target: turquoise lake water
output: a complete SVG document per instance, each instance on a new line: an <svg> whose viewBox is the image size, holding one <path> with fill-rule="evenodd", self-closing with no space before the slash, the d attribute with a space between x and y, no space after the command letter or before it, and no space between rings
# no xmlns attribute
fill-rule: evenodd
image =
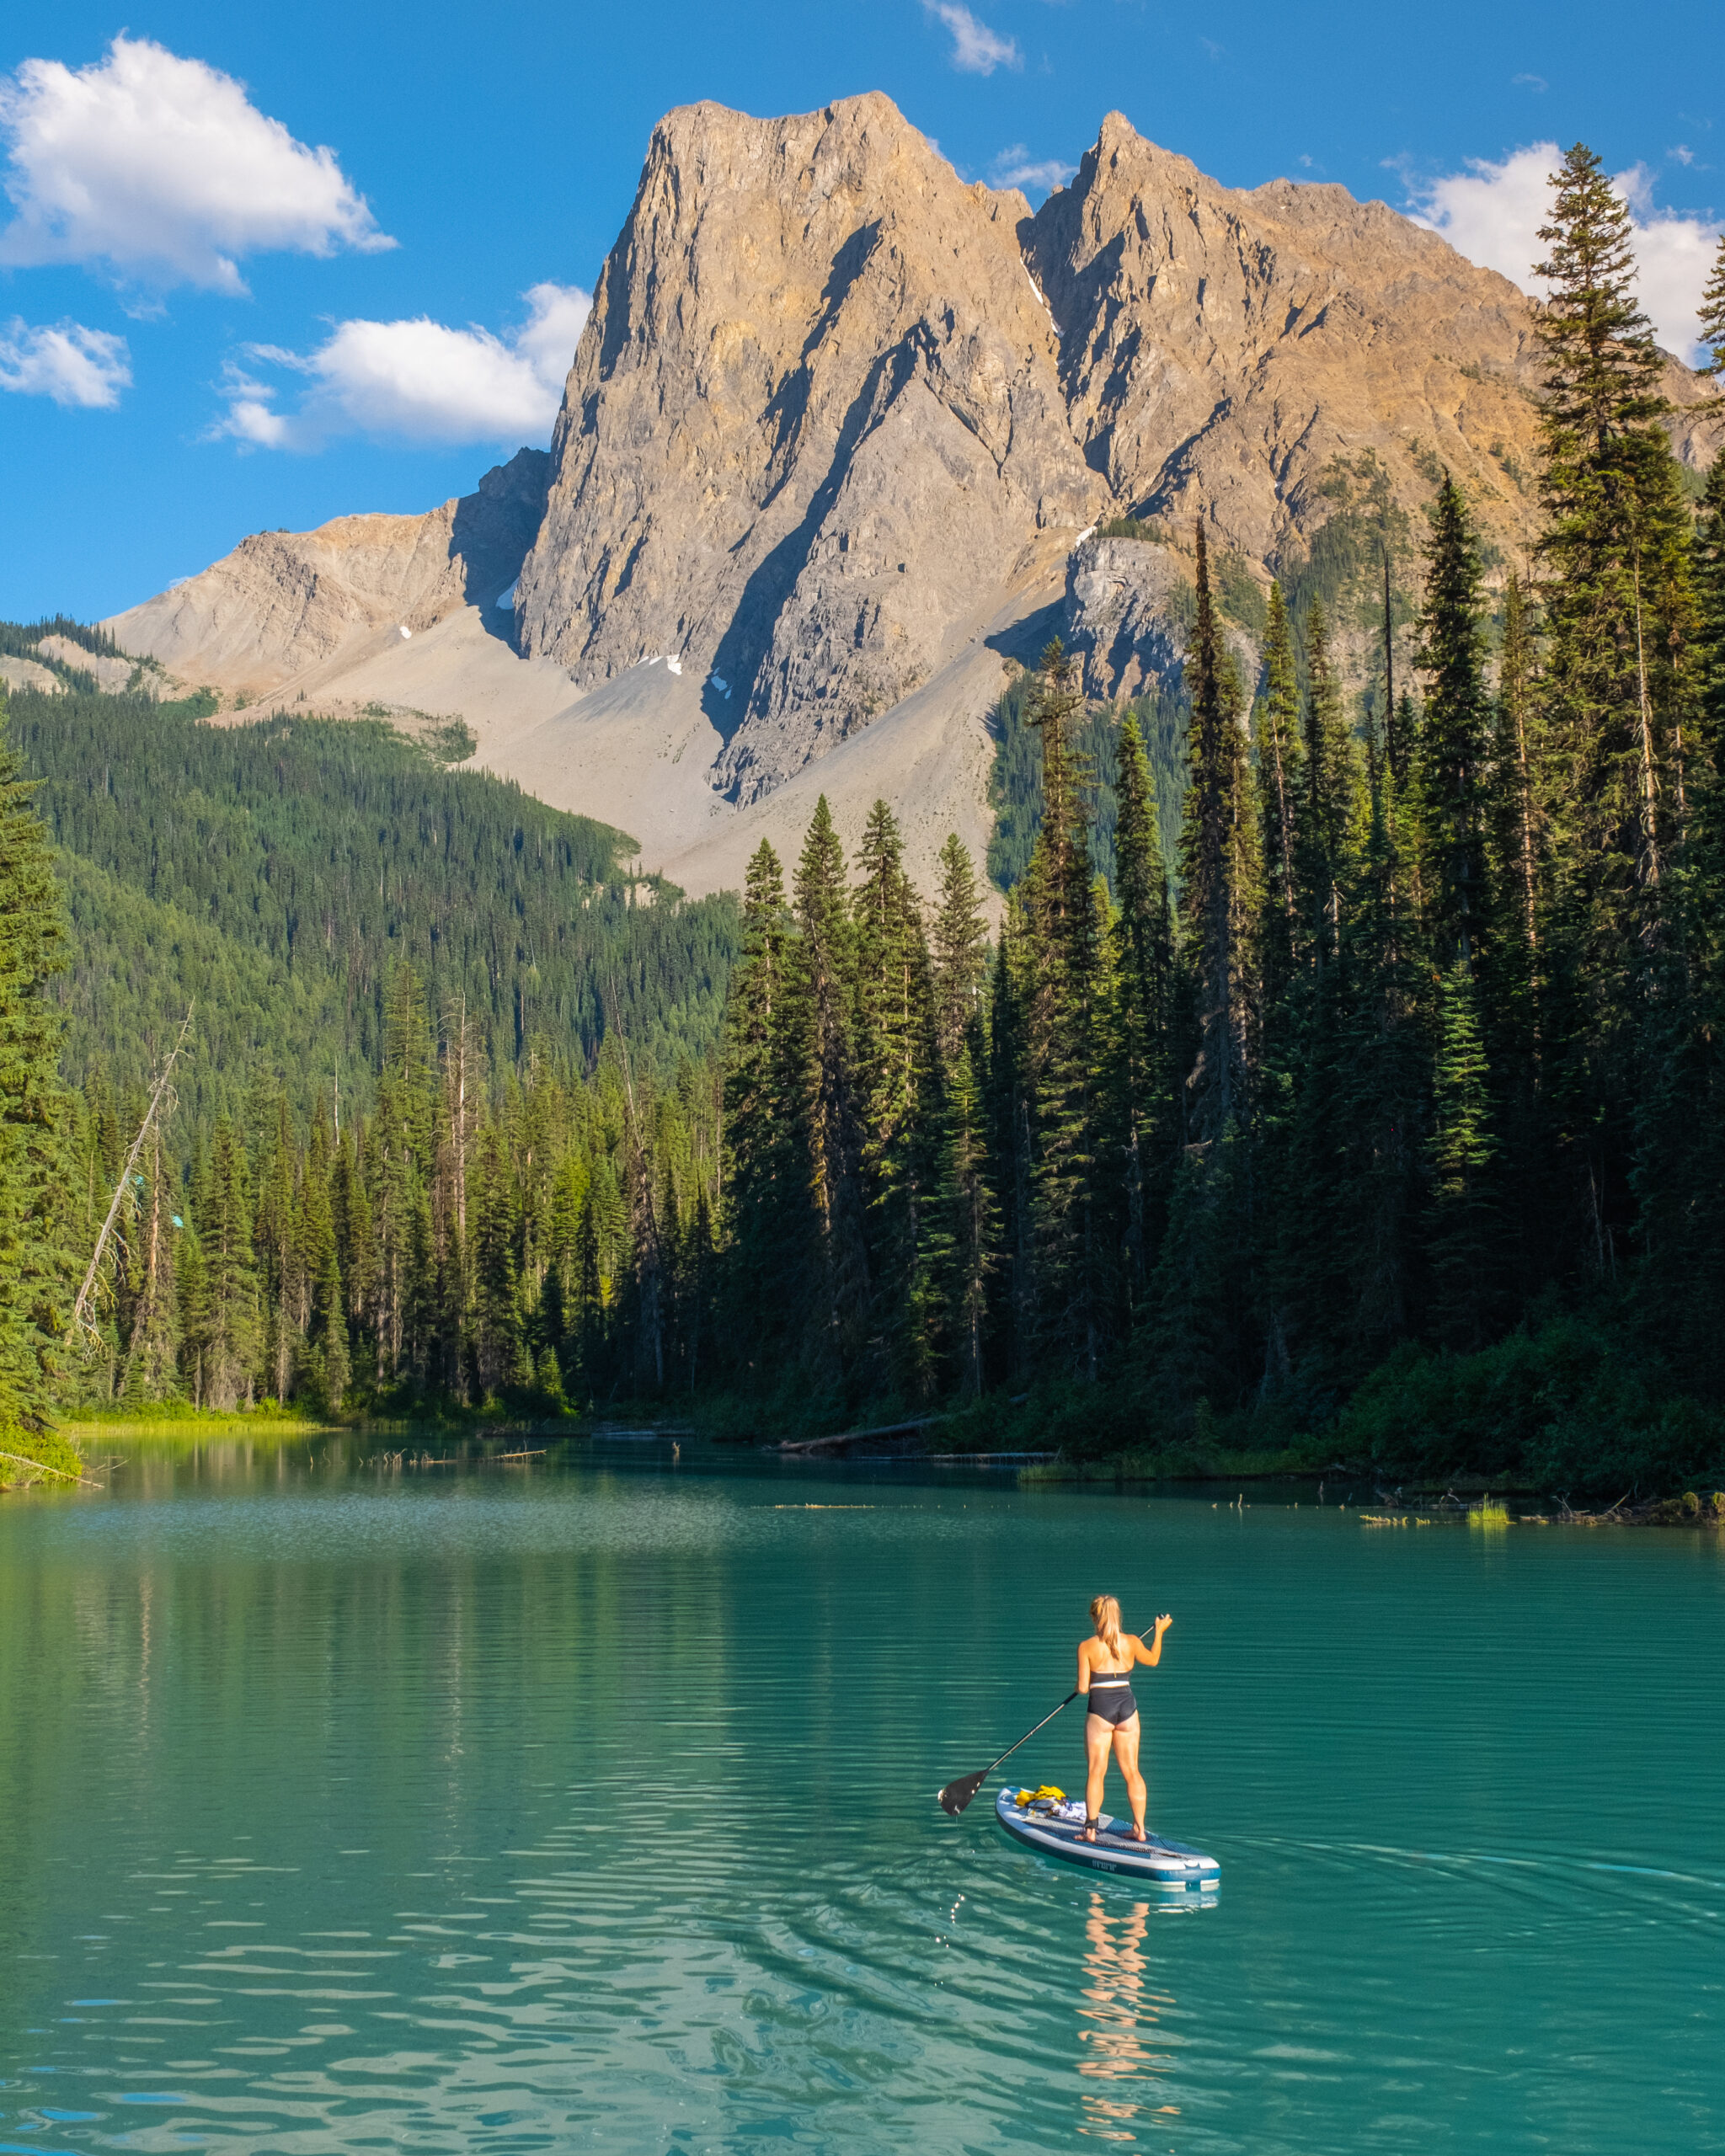
<svg viewBox="0 0 1725 2156"><path fill-rule="evenodd" d="M1332 1505L1023 1489L998 1473L781 1465L755 1456L618 1444L520 1469L386 1474L339 1453L134 1456L106 1498L8 1498L0 1507L0 2151L450 2152L1064 2151L1103 2143L1183 2156L1391 2151L1725 2151L1725 1550L1696 1531L1369 1528ZM1090 1594L1107 1587L1136 1622L1174 1613L1162 1668L1141 1678L1152 1825L1220 1859L1214 1904L1186 1907L1022 1851L994 1825L991 1788L959 1822L936 1809L936 1787L984 1762L1062 1696ZM1012 1764L1013 1777L1081 1789L1081 1726L1071 1709Z"/></svg>

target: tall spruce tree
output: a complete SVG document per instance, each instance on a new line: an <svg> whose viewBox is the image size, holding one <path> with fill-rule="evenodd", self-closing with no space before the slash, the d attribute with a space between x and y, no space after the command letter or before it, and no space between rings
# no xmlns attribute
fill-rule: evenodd
<svg viewBox="0 0 1725 2156"><path fill-rule="evenodd" d="M1196 615L1188 664L1192 703L1188 755L1189 779L1181 841L1183 941L1194 987L1198 1035L1196 1059L1187 1080L1191 1139L1202 1146L1215 1145L1243 1107L1243 1016L1236 990L1235 942L1236 913L1231 873L1238 750L1229 667L1210 589L1205 534L1201 517L1196 526Z"/></svg>
<svg viewBox="0 0 1725 2156"><path fill-rule="evenodd" d="M740 1350L757 1344L766 1362L783 1353L806 1282L804 1274L813 1256L814 1221L807 1177L798 1167L797 1077L790 1033L790 921L781 865L764 839L748 864L744 896L742 947L729 996L724 1054L725 1223L732 1257L729 1273L735 1296L731 1335Z"/></svg>
<svg viewBox="0 0 1725 2156"><path fill-rule="evenodd" d="M1314 599L1305 623L1307 678L1300 755L1304 783L1294 850L1296 900L1301 921L1303 955L1320 968L1338 949L1345 889L1362 830L1365 788L1358 749L1347 723L1339 683L1331 659L1327 617L1321 603Z"/></svg>
<svg viewBox="0 0 1725 2156"><path fill-rule="evenodd" d="M1057 638L1046 648L1029 715L1042 739L1044 814L1024 883L1024 953L1028 961L1025 1048L1028 1097L1031 1103L1030 1223L1036 1283L1035 1324L1047 1365L1094 1379L1107 1337L1111 1260L1099 1187L1104 1107L1101 1054L1106 1012L1104 931L1090 847L1084 788L1089 774L1073 742L1084 699L1077 670Z"/></svg>
<svg viewBox="0 0 1725 2156"><path fill-rule="evenodd" d="M1296 886L1297 813L1302 789L1298 676L1291 631L1279 582L1271 587L1264 643L1265 692L1258 710L1258 724L1260 786L1264 824L1262 849L1268 904L1274 918L1266 922L1265 947L1274 979L1284 979L1292 965L1298 919Z"/></svg>
<svg viewBox="0 0 1725 2156"><path fill-rule="evenodd" d="M789 1103L803 1149L803 1167L818 1230L813 1302L809 1310L807 1342L816 1365L834 1379L849 1376L868 1336L870 1291L862 1152L864 1138L856 1065L856 949L842 851L825 796L820 796L809 830L795 879L795 911L798 932L791 947L788 1020L794 1057L795 1094Z"/></svg>
<svg viewBox="0 0 1725 2156"><path fill-rule="evenodd" d="M332 1194L334 1143L326 1105L321 1096L316 1107L302 1183L301 1211L302 1262L307 1284L304 1359L310 1389L325 1407L337 1412L344 1402L350 1380L350 1352Z"/></svg>
<svg viewBox="0 0 1725 2156"><path fill-rule="evenodd" d="M921 1397L932 1383L934 1349L928 1331L930 1286L927 1209L937 1176L940 1093L935 990L919 900L905 872L898 823L884 801L877 801L868 820L856 861L861 877L855 894L856 1045L862 1162L868 1215L869 1273L875 1302L873 1346L878 1362L877 1383Z"/></svg>
<svg viewBox="0 0 1725 2156"><path fill-rule="evenodd" d="M969 1028L982 1014L987 931L983 915L983 899L969 851L955 832L943 844L938 860L939 877L931 939L935 995L937 1044L942 1067L949 1068L959 1054Z"/></svg>
<svg viewBox="0 0 1725 2156"><path fill-rule="evenodd" d="M1141 1304L1163 1235L1180 1125L1172 1063L1175 958L1172 910L1161 843L1154 782L1138 721L1130 712L1122 723L1117 756L1115 851L1119 905L1113 924L1114 1002L1113 1032L1114 1115L1124 1183L1124 1280L1129 1314Z"/></svg>
<svg viewBox="0 0 1725 2156"><path fill-rule="evenodd" d="M226 1411L252 1394L261 1342L248 1169L243 1145L227 1117L217 1121L211 1159L196 1214L205 1277L205 1313L201 1401Z"/></svg>
<svg viewBox="0 0 1725 2156"><path fill-rule="evenodd" d="M1656 935L1657 891L1668 840L1669 806L1661 798L1667 752L1663 715L1654 709L1648 653L1658 646L1660 598L1686 522L1662 418L1661 358L1633 292L1634 259L1629 209L1593 152L1577 143L1555 177L1551 221L1540 229L1549 253L1536 272L1551 288L1537 323L1546 366L1541 401L1541 497L1547 520L1542 544L1550 695L1567 760L1567 878L1595 978L1611 980L1611 1000L1621 1010L1635 963L1623 947L1623 926L1643 947Z"/></svg>
<svg viewBox="0 0 1725 2156"><path fill-rule="evenodd" d="M976 1066L983 1050L980 1020L971 1021L947 1068L943 1091L937 1208L929 1241L931 1285L937 1305L937 1338L944 1353L949 1380L962 1399L975 1399L983 1390L987 1342L989 1278L993 1267L996 1212L988 1181L987 1104Z"/></svg>
<svg viewBox="0 0 1725 2156"><path fill-rule="evenodd" d="M1542 951L1542 1033L1546 1096L1557 1123L1556 1153L1569 1188L1570 1261L1608 1280L1636 1244L1637 1207L1631 1186L1637 1105L1648 1093L1652 1006L1669 996L1674 947L1682 941L1667 873L1683 835L1680 735L1689 681L1688 520L1662 419L1661 358L1635 299L1629 211L1592 152L1578 143L1557 176L1543 275L1551 291L1537 323L1546 362L1541 408L1545 707L1553 751L1552 895Z"/></svg>
<svg viewBox="0 0 1725 2156"><path fill-rule="evenodd" d="M1369 833L1354 873L1339 984L1341 1180L1331 1196L1329 1216L1341 1236L1343 1267L1350 1288L1343 1342L1348 1374L1356 1377L1410 1331L1416 1292L1423 1119L1429 1091L1429 1058L1423 1036L1422 977L1430 963L1415 914L1406 841L1409 820L1402 812L1394 766L1387 753L1379 759L1373 776ZM1416 753L1410 741L1403 768Z"/></svg>
<svg viewBox="0 0 1725 2156"><path fill-rule="evenodd" d="M1535 630L1522 578L1512 568L1505 580L1494 753L1497 846L1504 900L1502 914L1522 947L1524 966L1530 985L1539 944L1544 822L1538 716L1535 699Z"/></svg>
<svg viewBox="0 0 1725 2156"><path fill-rule="evenodd" d="M1489 929L1491 910L1485 853L1492 708L1485 676L1485 640L1481 592L1482 573L1477 536L1463 495L1446 471L1432 510L1418 660L1427 682L1418 758L1420 818L1427 866L1423 883L1429 930L1441 967L1446 969L1459 958L1475 969Z"/></svg>
<svg viewBox="0 0 1725 2156"><path fill-rule="evenodd" d="M991 1185L998 1214L991 1334L996 1345L996 1365L1016 1380L1028 1375L1033 1365L1037 1291L1037 1268L1032 1200L1034 1150L1032 1134L1033 1091L1030 1031L1032 983L1029 934L1022 886L1010 893L990 983L985 1091Z"/></svg>

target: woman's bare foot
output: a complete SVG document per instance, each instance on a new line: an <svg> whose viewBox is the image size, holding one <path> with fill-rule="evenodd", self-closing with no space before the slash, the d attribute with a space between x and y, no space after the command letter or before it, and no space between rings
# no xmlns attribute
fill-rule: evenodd
<svg viewBox="0 0 1725 2156"><path fill-rule="evenodd" d="M1096 1843L1097 1837L1097 1831L1100 1822L1098 1815L1088 1815L1086 1820L1083 1830L1083 1838L1092 1844Z"/></svg>
<svg viewBox="0 0 1725 2156"><path fill-rule="evenodd" d="M1148 1838L1145 1827L1140 1822L1135 1822L1132 1832L1132 1838L1136 1843L1143 1844L1146 1842Z"/></svg>

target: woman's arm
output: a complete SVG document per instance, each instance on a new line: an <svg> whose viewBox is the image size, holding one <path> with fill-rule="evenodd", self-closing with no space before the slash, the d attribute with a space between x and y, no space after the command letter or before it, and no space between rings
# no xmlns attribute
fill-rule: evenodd
<svg viewBox="0 0 1725 2156"><path fill-rule="evenodd" d="M1091 1641L1086 1640L1080 1642L1078 1648L1076 1691L1079 1694L1087 1696L1091 1673L1090 1659Z"/></svg>
<svg viewBox="0 0 1725 2156"><path fill-rule="evenodd" d="M1172 1615L1163 1614L1156 1619L1151 1643L1147 1648L1140 1637L1135 1641L1136 1659L1149 1666L1155 1667L1159 1663L1164 1633L1172 1624Z"/></svg>

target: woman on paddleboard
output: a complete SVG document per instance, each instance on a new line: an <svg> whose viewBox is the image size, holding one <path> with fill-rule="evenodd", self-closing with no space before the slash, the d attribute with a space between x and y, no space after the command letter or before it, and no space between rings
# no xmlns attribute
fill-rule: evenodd
<svg viewBox="0 0 1725 2156"><path fill-rule="evenodd" d="M1119 1603L1114 1596L1098 1595L1089 1606L1094 1635L1079 1643L1076 1690L1087 1697L1088 1709L1085 1727L1087 1767L1084 1838L1096 1841L1110 1748L1125 1780L1134 1819L1133 1839L1146 1840L1146 1787L1137 1763L1141 1726L1130 1678L1136 1664L1155 1667L1159 1662L1164 1634L1173 1622L1170 1615L1158 1616L1149 1646L1139 1636L1122 1634Z"/></svg>

